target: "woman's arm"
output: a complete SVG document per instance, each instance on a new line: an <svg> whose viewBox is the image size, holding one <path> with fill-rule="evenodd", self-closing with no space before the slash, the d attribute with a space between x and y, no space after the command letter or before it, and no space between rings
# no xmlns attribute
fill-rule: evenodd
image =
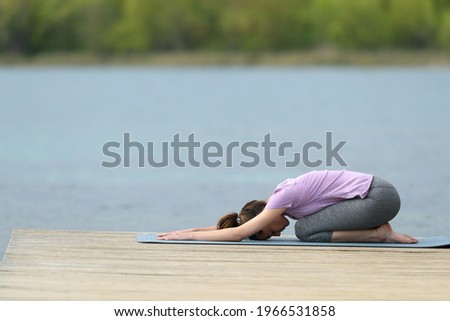
<svg viewBox="0 0 450 321"><path fill-rule="evenodd" d="M188 231L177 231L158 235L158 239L165 240L198 240L221 241L240 241L260 231L265 227L272 223L276 218L284 213L285 208L280 209L275 209L265 210L249 221L237 227L218 230Z"/></svg>
<svg viewBox="0 0 450 321"><path fill-rule="evenodd" d="M203 227L193 228L181 230L171 232L167 233L162 233L158 235L160 236L167 235L173 233L182 233L197 232L208 231L217 230L217 226L212 226L208 227Z"/></svg>
<svg viewBox="0 0 450 321"><path fill-rule="evenodd" d="M215 225L213 226L208 227L204 227L189 229L194 232L208 231L217 230L217 226Z"/></svg>

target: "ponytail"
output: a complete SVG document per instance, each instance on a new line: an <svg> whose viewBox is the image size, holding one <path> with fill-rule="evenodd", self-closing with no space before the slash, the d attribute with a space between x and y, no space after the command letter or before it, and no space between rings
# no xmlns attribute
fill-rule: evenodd
<svg viewBox="0 0 450 321"><path fill-rule="evenodd" d="M240 225L238 219L238 214L236 213L231 213L226 215L225 215L220 218L217 224L217 229L223 229L237 227Z"/></svg>
<svg viewBox="0 0 450 321"><path fill-rule="evenodd" d="M232 228L237 227L252 219L264 210L266 203L265 201L252 200L252 201L246 203L241 210L239 214L235 213L235 212L222 216L219 220L217 224L217 229L221 229Z"/></svg>

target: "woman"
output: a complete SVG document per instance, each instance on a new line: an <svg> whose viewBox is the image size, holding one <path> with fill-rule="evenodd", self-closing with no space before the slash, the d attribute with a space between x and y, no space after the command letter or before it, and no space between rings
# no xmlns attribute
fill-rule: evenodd
<svg viewBox="0 0 450 321"><path fill-rule="evenodd" d="M268 201L251 201L244 205L239 214L233 213L223 216L215 227L197 228L160 234L158 238L162 240L171 240L182 239L189 240L240 241L248 237L258 240L266 240L273 236L279 236L289 223L285 216L297 220L295 227L296 236L302 241L309 242L382 242L417 243L416 239L408 235L393 231L388 222L394 218L400 209L400 199L395 187L388 182L374 175L342 170L326 170L311 172L292 179L288 179L279 184Z"/></svg>

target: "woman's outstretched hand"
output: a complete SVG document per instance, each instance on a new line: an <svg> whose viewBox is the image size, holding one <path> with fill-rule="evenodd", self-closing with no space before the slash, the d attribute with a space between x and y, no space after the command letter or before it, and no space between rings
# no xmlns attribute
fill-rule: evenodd
<svg viewBox="0 0 450 321"><path fill-rule="evenodd" d="M199 232L212 231L217 229L217 227L215 226L211 226L209 227L201 227L186 229L180 230L164 233L159 234L158 237L159 240L192 240L193 238L193 233L195 232Z"/></svg>
<svg viewBox="0 0 450 321"><path fill-rule="evenodd" d="M158 240L188 240L192 239L192 231L188 230L179 230L181 231L176 231L165 233L158 234Z"/></svg>

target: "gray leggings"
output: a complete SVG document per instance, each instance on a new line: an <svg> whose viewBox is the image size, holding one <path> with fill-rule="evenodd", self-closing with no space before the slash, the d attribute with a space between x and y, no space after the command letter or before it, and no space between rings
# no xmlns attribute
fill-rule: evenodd
<svg viewBox="0 0 450 321"><path fill-rule="evenodd" d="M307 242L330 242L334 231L357 230L374 228L386 223L394 218L400 209L400 198L397 191L394 186L385 180L374 176L368 194L365 199L356 198L343 201L325 208L317 212L299 219L295 226L295 232L297 237L301 240Z"/></svg>

